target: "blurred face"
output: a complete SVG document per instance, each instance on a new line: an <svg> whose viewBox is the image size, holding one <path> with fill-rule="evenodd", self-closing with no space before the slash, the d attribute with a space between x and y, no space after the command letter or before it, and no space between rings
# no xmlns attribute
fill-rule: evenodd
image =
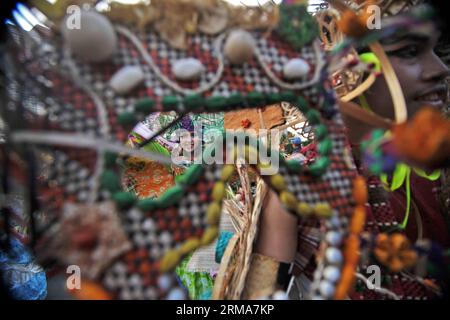
<svg viewBox="0 0 450 320"><path fill-rule="evenodd" d="M398 78L404 94L408 111L408 118L411 118L419 110L426 105L442 109L446 103L447 91L447 87L445 79L449 74L449 70L434 52L439 35L438 31L432 26L433 33L426 35L412 32L398 37L394 37L382 43ZM374 112L386 118L395 119L394 109L386 82L383 76L380 76L369 90L365 94L369 105Z"/></svg>

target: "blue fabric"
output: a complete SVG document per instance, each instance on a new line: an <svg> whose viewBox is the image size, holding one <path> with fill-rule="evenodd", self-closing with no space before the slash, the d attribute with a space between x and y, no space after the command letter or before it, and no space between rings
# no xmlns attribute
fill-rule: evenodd
<svg viewBox="0 0 450 320"><path fill-rule="evenodd" d="M224 253L229 241L232 237L233 233L228 231L224 231L219 234L219 235L216 246L215 255L215 259L216 263L220 263Z"/></svg>
<svg viewBox="0 0 450 320"><path fill-rule="evenodd" d="M3 279L12 298L19 300L40 300L45 299L47 292L47 284L45 272L40 266L34 263L32 254L30 254L22 243L16 239L12 238L10 242L10 250L6 252L0 250L0 269L2 272Z"/></svg>

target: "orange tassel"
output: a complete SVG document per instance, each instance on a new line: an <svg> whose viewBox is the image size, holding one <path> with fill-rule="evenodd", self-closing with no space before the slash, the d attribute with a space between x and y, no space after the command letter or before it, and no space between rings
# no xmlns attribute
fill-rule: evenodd
<svg viewBox="0 0 450 320"><path fill-rule="evenodd" d="M350 232L357 235L360 234L363 230L365 222L366 216L366 211L364 206L358 206L355 207L354 213L351 221L350 228Z"/></svg>
<svg viewBox="0 0 450 320"><path fill-rule="evenodd" d="M350 288L353 287L353 284L355 280L355 274L354 267L352 266L347 266L347 265L343 268L341 280L339 284L336 289L335 298L337 300L341 300L345 299Z"/></svg>
<svg viewBox="0 0 450 320"><path fill-rule="evenodd" d="M355 266L358 264L359 258L359 250L360 242L358 236L354 235L350 235L347 239L346 241L345 254L344 252L345 261L346 265Z"/></svg>
<svg viewBox="0 0 450 320"><path fill-rule="evenodd" d="M368 199L368 192L365 180L362 176L357 176L353 181L353 196L355 201L357 205L364 205L367 203Z"/></svg>

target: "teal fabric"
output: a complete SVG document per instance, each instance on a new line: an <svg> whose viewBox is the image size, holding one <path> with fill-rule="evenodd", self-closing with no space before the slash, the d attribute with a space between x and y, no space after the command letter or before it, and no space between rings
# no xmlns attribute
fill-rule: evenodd
<svg viewBox="0 0 450 320"><path fill-rule="evenodd" d="M232 238L233 234L232 232L226 231L222 231L224 232L220 232L217 242L215 252L215 259L216 263L220 263L224 254L226 248L230 239Z"/></svg>

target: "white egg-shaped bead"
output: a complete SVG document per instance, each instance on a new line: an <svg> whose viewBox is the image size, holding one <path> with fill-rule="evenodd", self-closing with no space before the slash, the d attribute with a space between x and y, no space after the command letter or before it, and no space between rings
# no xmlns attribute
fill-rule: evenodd
<svg viewBox="0 0 450 320"><path fill-rule="evenodd" d="M287 79L292 80L301 79L307 76L311 69L309 64L308 63L308 62L303 59L299 58L295 58L290 60L283 66L283 76Z"/></svg>
<svg viewBox="0 0 450 320"><path fill-rule="evenodd" d="M73 54L82 59L89 62L101 62L110 59L114 53L117 47L117 37L112 24L105 16L94 11L80 11L78 23L73 19L76 19L75 14L66 16L61 25L61 32L66 44Z"/></svg>
<svg viewBox="0 0 450 320"><path fill-rule="evenodd" d="M333 296L335 292L335 286L329 282L327 281L321 281L319 288L320 293L323 297L328 299L333 297Z"/></svg>
<svg viewBox="0 0 450 320"><path fill-rule="evenodd" d="M161 275L158 279L158 285L161 290L165 291L169 290L171 285L172 285L172 281L170 277L171 276L165 275Z"/></svg>
<svg viewBox="0 0 450 320"><path fill-rule="evenodd" d="M340 276L340 271L338 267L333 266L329 266L325 268L323 272L323 275L325 279L332 283L336 283L339 280Z"/></svg>
<svg viewBox="0 0 450 320"><path fill-rule="evenodd" d="M144 74L142 70L139 66L124 66L115 73L111 78L109 82L109 86L118 94L125 94L129 92L143 82L144 78Z"/></svg>
<svg viewBox="0 0 450 320"><path fill-rule="evenodd" d="M253 57L255 49L255 41L253 37L249 32L240 29L231 32L228 36L225 43L224 48L224 52L226 57L232 64L239 65L249 61Z"/></svg>
<svg viewBox="0 0 450 320"><path fill-rule="evenodd" d="M275 292L272 297L273 297L273 300L288 300L288 296L287 296L286 292L282 291L283 290L279 290Z"/></svg>
<svg viewBox="0 0 450 320"><path fill-rule="evenodd" d="M325 255L326 259L329 263L334 265L338 265L342 264L343 260L343 258L342 254L338 249L331 247L326 250Z"/></svg>
<svg viewBox="0 0 450 320"><path fill-rule="evenodd" d="M196 80L200 78L205 69L204 65L197 59L193 58L183 58L185 59L180 59L175 62L172 66L172 72L175 76L176 79L184 81Z"/></svg>
<svg viewBox="0 0 450 320"><path fill-rule="evenodd" d="M340 232L334 231L330 231L326 234L325 238L328 244L329 244L332 246L336 247L340 245L342 241L342 236Z"/></svg>
<svg viewBox="0 0 450 320"><path fill-rule="evenodd" d="M168 295L167 299L170 300L182 300L186 299L186 296L183 290L178 288L173 288Z"/></svg>

